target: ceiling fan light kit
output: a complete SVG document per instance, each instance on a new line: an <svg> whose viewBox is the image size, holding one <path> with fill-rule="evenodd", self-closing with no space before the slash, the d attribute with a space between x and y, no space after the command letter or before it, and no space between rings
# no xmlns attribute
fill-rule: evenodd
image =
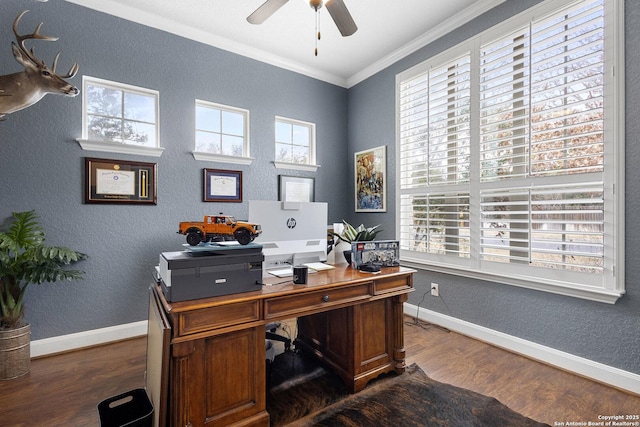
<svg viewBox="0 0 640 427"><path fill-rule="evenodd" d="M341 34L344 37L350 36L356 32L358 28L354 21L343 0L308 0L310 6L316 13L316 24L317 40L320 40L320 32L318 28L318 10L325 6ZM263 4L256 9L252 14L246 18L249 23L258 25L263 23L267 19L288 2L288 0L266 0ZM316 41L315 55L317 56L317 43Z"/></svg>
<svg viewBox="0 0 640 427"><path fill-rule="evenodd" d="M324 3L324 1L322 0L309 0L309 4L311 8L312 8L316 11L322 7Z"/></svg>

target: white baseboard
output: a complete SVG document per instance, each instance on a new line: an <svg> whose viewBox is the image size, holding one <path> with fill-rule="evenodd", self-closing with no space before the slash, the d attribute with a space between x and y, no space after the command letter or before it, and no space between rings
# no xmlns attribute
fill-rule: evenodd
<svg viewBox="0 0 640 427"><path fill-rule="evenodd" d="M636 394L640 394L640 375L596 362L513 336L446 315L421 308L418 313L418 306L405 303L404 308L405 314L412 316L424 321L438 325L459 333L524 356L597 381Z"/></svg>
<svg viewBox="0 0 640 427"><path fill-rule="evenodd" d="M147 320L137 322L71 334L43 339L31 341L31 358L39 357L78 349L136 337L146 335L147 333Z"/></svg>

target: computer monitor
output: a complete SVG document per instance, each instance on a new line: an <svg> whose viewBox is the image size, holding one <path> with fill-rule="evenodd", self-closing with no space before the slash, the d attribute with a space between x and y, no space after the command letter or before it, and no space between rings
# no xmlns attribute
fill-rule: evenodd
<svg viewBox="0 0 640 427"><path fill-rule="evenodd" d="M312 262L327 261L327 236L328 204L323 202L292 202L251 200L249 204L249 221L260 224L263 231L261 235L255 239L255 243L262 244L265 259L263 263L264 270L283 268L291 265Z"/></svg>

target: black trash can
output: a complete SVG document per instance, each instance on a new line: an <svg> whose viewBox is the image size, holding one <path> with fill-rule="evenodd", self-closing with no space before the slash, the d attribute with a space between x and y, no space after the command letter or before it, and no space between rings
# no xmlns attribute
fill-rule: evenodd
<svg viewBox="0 0 640 427"><path fill-rule="evenodd" d="M154 409L145 389L140 388L132 390L104 400L97 405L101 427L153 427L153 417Z"/></svg>

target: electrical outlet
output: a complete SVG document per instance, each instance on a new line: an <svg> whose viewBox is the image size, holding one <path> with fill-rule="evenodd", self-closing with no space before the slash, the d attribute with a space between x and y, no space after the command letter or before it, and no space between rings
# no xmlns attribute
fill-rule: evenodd
<svg viewBox="0 0 640 427"><path fill-rule="evenodd" d="M431 295L434 296L438 297L439 295L439 285L436 283L431 283Z"/></svg>

